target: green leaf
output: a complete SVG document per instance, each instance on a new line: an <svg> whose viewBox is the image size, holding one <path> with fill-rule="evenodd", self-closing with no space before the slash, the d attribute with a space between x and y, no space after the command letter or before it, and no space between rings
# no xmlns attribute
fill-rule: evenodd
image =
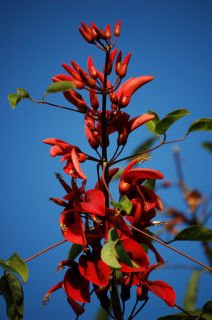
<svg viewBox="0 0 212 320"><path fill-rule="evenodd" d="M146 140L134 150L132 155L147 151L153 144L157 138L158 137L154 136ZM132 161L132 158L130 158L129 161ZM152 119L151 121L153 121Z"/></svg>
<svg viewBox="0 0 212 320"><path fill-rule="evenodd" d="M169 127L175 122L181 118L186 115L188 115L191 113L186 109L178 109L166 115L163 119L158 122L155 128L156 133L161 134L165 134Z"/></svg>
<svg viewBox="0 0 212 320"><path fill-rule="evenodd" d="M28 268L26 264L20 257L17 253L14 253L9 259L5 261L2 259L0 259L0 266L1 266L6 270L12 272L14 272L21 276L22 279L25 284L28 278L28 272L29 274Z"/></svg>
<svg viewBox="0 0 212 320"><path fill-rule="evenodd" d="M4 298L6 303L6 309L8 317L9 320L21 320L23 319L24 311L24 307L23 303L24 299L23 294L23 290L19 279L12 273L9 273L5 275L0 279L0 287Z"/></svg>
<svg viewBox="0 0 212 320"><path fill-rule="evenodd" d="M105 243L101 251L101 258L106 264L115 269L120 269L121 267L121 266L116 258L115 250L114 247L114 243L110 241L106 242L108 243Z"/></svg>
<svg viewBox="0 0 212 320"><path fill-rule="evenodd" d="M212 300L209 301L204 305L202 309L204 313L206 313L212 315Z"/></svg>
<svg viewBox="0 0 212 320"><path fill-rule="evenodd" d="M190 126L188 130L188 133L195 131L212 131L212 119L210 118L203 118L199 119L193 122Z"/></svg>
<svg viewBox="0 0 212 320"><path fill-rule="evenodd" d="M55 82L48 86L47 91L46 89L46 93L55 93L68 91L77 87L75 85L73 82L69 81L61 81L59 82Z"/></svg>
<svg viewBox="0 0 212 320"><path fill-rule="evenodd" d="M116 208L122 211L126 212L127 215L129 215L132 209L132 204L130 200L129 200L127 196L123 196L120 201L119 203L115 202L116 201L111 201L110 204L114 207L112 208Z"/></svg>
<svg viewBox="0 0 212 320"><path fill-rule="evenodd" d="M127 215L129 215L132 209L132 204L131 202L125 194L120 200L120 202L119 202L121 206L123 211L125 211Z"/></svg>
<svg viewBox="0 0 212 320"><path fill-rule="evenodd" d="M203 147L208 150L208 151L212 153L212 142L206 141L202 143L202 147Z"/></svg>
<svg viewBox="0 0 212 320"><path fill-rule="evenodd" d="M20 99L22 99L29 98L29 94L26 90L21 88L17 88L17 94Z"/></svg>
<svg viewBox="0 0 212 320"><path fill-rule="evenodd" d="M131 267L138 268L139 266L132 261L123 246L115 228L111 228L108 233L108 238L110 242L114 244L115 252L116 257L120 260L119 261Z"/></svg>
<svg viewBox="0 0 212 320"><path fill-rule="evenodd" d="M206 227L198 225L196 225L187 228L178 233L173 240L170 241L170 242L183 240L190 241L212 241L212 230Z"/></svg>
<svg viewBox="0 0 212 320"><path fill-rule="evenodd" d="M188 311L194 311L196 306L197 293L199 282L201 271L195 271L191 273L190 279L187 285L187 290L184 297L184 303L183 308Z"/></svg>
<svg viewBox="0 0 212 320"><path fill-rule="evenodd" d="M8 97L9 102L12 108L15 109L16 105L22 100L26 98L29 98L29 94L26 90L21 88L17 88L17 94L9 94Z"/></svg>
<svg viewBox="0 0 212 320"><path fill-rule="evenodd" d="M155 128L157 124L160 120L158 114L151 110L147 110L149 111L146 113L150 114L154 114L155 116L155 118L145 123L146 126L148 130L154 134L158 134L157 133L155 130Z"/></svg>
<svg viewBox="0 0 212 320"><path fill-rule="evenodd" d="M153 191L154 191L156 183L156 180L154 179L149 179L151 178L147 179L146 180L144 184L144 186Z"/></svg>
<svg viewBox="0 0 212 320"><path fill-rule="evenodd" d="M71 249L69 251L68 256L68 260L73 260L82 252L83 248L83 246L78 244L73 243Z"/></svg>
<svg viewBox="0 0 212 320"><path fill-rule="evenodd" d="M113 176L112 181L114 181L120 178L123 172L123 169L120 167L118 172Z"/></svg>

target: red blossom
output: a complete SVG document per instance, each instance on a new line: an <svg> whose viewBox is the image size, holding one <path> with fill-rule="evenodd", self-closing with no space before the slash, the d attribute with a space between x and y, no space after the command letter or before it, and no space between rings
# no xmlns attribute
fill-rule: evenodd
<svg viewBox="0 0 212 320"><path fill-rule="evenodd" d="M68 143L62 140L51 138L50 139L46 139L42 141L47 144L52 145L50 152L51 156L54 157L59 155L63 155L61 162L62 162L67 159L64 169L65 172L75 178L78 178L87 180L87 178L83 172L82 171L80 166L80 162L84 162L87 158L85 154L81 152L81 151L77 146L71 145Z"/></svg>

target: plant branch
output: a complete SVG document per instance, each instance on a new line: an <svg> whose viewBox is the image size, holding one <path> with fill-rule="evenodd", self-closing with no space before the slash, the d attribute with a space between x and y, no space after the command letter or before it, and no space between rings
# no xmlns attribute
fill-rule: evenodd
<svg viewBox="0 0 212 320"><path fill-rule="evenodd" d="M152 236L137 228L128 224L126 225L128 226L132 229L153 240L159 243L176 252L191 260L207 269L210 271L212 271L212 268L209 267L193 258L182 252L174 248Z"/></svg>
<svg viewBox="0 0 212 320"><path fill-rule="evenodd" d="M41 251L30 257L23 261L25 262L25 263L29 261L30 260L31 260L40 255L56 247L57 246L58 246L68 241L66 240L62 240L64 241L61 241Z"/></svg>

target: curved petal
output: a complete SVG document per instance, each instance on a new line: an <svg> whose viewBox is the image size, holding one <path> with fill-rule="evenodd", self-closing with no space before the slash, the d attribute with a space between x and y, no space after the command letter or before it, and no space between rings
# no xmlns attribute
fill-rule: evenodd
<svg viewBox="0 0 212 320"><path fill-rule="evenodd" d="M121 262L118 262L122 265L122 269L120 269L120 271L127 272L138 272L146 270L149 264L149 259L146 253L142 247L139 243L132 239L127 239L121 241L124 248L128 254L131 259L140 267L138 268L130 267Z"/></svg>
<svg viewBox="0 0 212 320"><path fill-rule="evenodd" d="M88 190L85 194L86 202L82 202L78 204L78 209L83 212L89 213L93 215L96 215L105 216L105 198L104 194L101 190L95 189L91 189L93 190Z"/></svg>
<svg viewBox="0 0 212 320"><path fill-rule="evenodd" d="M85 246L87 244L86 239L84 234L84 230L82 220L78 212L77 212L73 210L64 210L61 215L59 222L61 229L63 235L65 239L71 242Z"/></svg>
<svg viewBox="0 0 212 320"><path fill-rule="evenodd" d="M82 276L79 271L77 267L75 267L67 270L67 271L64 278L64 289L68 297L69 297L79 302L87 303L90 302L89 283L89 281Z"/></svg>
<svg viewBox="0 0 212 320"><path fill-rule="evenodd" d="M110 275L110 267L104 263L101 259L91 259L84 255L81 255L79 259L79 270L81 274L81 275L89 281L101 287L105 287L108 283Z"/></svg>
<svg viewBox="0 0 212 320"><path fill-rule="evenodd" d="M148 288L151 291L159 297L165 301L168 306L172 307L175 305L175 301L176 295L174 289L168 284L162 281L147 281L145 284Z"/></svg>

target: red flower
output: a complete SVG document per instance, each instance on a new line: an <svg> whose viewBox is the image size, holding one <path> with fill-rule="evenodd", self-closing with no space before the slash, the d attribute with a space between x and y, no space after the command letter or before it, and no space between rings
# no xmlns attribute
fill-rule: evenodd
<svg viewBox="0 0 212 320"><path fill-rule="evenodd" d="M147 295L149 290L165 301L168 306L172 307L175 305L175 301L176 295L174 289L168 284L162 281L157 280L153 281L147 280L150 272L155 269L158 265L151 265L140 277L140 283L137 288L137 298L140 300L145 300L148 298Z"/></svg>
<svg viewBox="0 0 212 320"><path fill-rule="evenodd" d="M101 287L105 287L108 283L110 275L111 270L109 266L102 261L100 257L100 252L99 250L95 250L89 255L81 255L79 259L79 270L82 276L89 281Z"/></svg>
<svg viewBox="0 0 212 320"><path fill-rule="evenodd" d="M84 311L84 307L77 303L76 301L86 303L90 302L89 283L89 281L84 278L79 271L77 262L72 261L68 260L64 260L66 261L62 261L59 265L59 268L63 268L66 264L67 265L72 267L68 269L62 282L60 282L51 288L46 294L42 302L43 306L47 302L51 294L55 291L61 288L63 288L67 296L67 299L73 310L76 314L77 315L81 315Z"/></svg>
<svg viewBox="0 0 212 320"><path fill-rule="evenodd" d="M80 168L80 162L84 162L86 159L86 155L83 153L81 151L77 146L71 145L68 143L62 140L51 138L50 139L46 139L42 141L47 144L54 146L50 148L50 153L52 157L54 157L58 155L63 155L61 162L62 162L67 159L64 169L65 172L75 178L79 178L87 180L87 178Z"/></svg>
<svg viewBox="0 0 212 320"><path fill-rule="evenodd" d="M85 246L86 246L87 242L85 237L83 225L82 220L80 215L76 210L72 209L65 209L62 213L59 222L61 229L61 231L65 239L73 243L79 244Z"/></svg>
<svg viewBox="0 0 212 320"><path fill-rule="evenodd" d="M142 156L141 158L137 158L131 161L129 165L126 167L121 176L120 182L119 185L119 190L121 194L128 194L134 186L139 185L147 179L163 179L164 175L160 172L152 169L141 168L137 168L133 169L131 168L138 162L142 160Z"/></svg>

